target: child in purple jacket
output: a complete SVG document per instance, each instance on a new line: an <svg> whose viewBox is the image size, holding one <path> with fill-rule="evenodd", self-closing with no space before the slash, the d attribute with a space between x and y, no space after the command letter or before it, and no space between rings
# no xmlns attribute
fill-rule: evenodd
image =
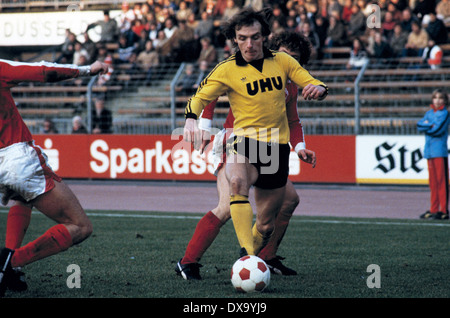
<svg viewBox="0 0 450 318"><path fill-rule="evenodd" d="M449 219L448 203L449 199L449 178L448 155L447 138L448 140L448 126L450 122L450 117L447 108L449 100L448 95L443 89L436 89L432 95L432 103L431 108L417 124L418 130L425 133L425 143L424 156L427 160L429 176L429 184L431 195L431 202L430 209L421 215L420 218L427 219L437 219L442 220Z"/></svg>

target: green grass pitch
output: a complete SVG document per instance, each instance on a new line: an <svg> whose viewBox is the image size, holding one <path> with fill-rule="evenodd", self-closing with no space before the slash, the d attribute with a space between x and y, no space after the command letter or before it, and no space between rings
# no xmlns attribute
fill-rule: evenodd
<svg viewBox="0 0 450 318"><path fill-rule="evenodd" d="M239 294L234 291L230 281L230 268L238 256L239 248L232 224L228 222L222 229L217 239L203 257L201 272L203 281L186 281L176 275L174 270L176 263L181 257L201 215L195 214L151 212L125 212L87 211L94 226L93 235L84 242L62 253L28 265L24 269L29 288L25 293L7 291L6 298L219 298L240 299L309 298L450 298L450 280L448 270L450 263L449 243L450 223L443 221L337 218L293 216L278 254L286 258L284 264L297 270L299 274L290 278L272 274L270 286L263 293L251 294ZM24 244L40 235L54 223L39 213L34 213ZM78 265L81 274L77 286L70 288L70 282L74 282L70 264ZM4 208L0 212L0 234L4 236L7 212ZM378 276L374 279L376 273L367 268L373 264L379 267ZM380 282L379 288L369 288L370 282Z"/></svg>

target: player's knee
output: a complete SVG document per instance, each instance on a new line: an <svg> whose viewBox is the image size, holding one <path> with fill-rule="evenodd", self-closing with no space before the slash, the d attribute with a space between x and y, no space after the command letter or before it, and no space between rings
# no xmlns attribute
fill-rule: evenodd
<svg viewBox="0 0 450 318"><path fill-rule="evenodd" d="M244 194L244 193L246 190L246 181L242 178L239 176L232 176L229 181L231 193L236 194Z"/></svg>

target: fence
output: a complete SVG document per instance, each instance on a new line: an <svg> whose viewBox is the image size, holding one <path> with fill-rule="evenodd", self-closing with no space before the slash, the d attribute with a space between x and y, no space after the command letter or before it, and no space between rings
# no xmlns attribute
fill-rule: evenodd
<svg viewBox="0 0 450 318"><path fill-rule="evenodd" d="M428 109L431 99L431 92L438 87L449 88L450 62L446 59L441 68L434 70L424 68L420 60L407 58L381 61L370 61L366 69L347 69L345 59L315 61L307 67L313 76L325 82L329 87L329 96L323 101L309 101L299 100L299 113L306 134L335 134L340 135L363 134L416 134L416 122ZM182 127L184 121L183 110L190 93L174 91L174 87L183 76L186 64L163 64L153 70L151 80L148 74L130 64L115 65L111 79L105 85L92 85L92 96L103 93L107 98L107 105L113 112L115 133L128 134L170 134L175 127ZM16 87L13 91L19 109L33 133L37 133L45 116L53 118L61 132L70 133L72 115L81 113L88 121L89 115L88 106L89 96L88 83L78 79L55 84L35 85L26 84ZM218 104L213 125L219 127L223 124L228 110L228 100L222 97ZM358 78L357 86L354 82Z"/></svg>

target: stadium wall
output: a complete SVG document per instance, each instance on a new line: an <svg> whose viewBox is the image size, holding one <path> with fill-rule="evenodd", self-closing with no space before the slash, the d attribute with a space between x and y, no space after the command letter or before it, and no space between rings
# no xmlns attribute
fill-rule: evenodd
<svg viewBox="0 0 450 318"><path fill-rule="evenodd" d="M83 179L120 179L161 180L214 181L213 168L213 158L210 145L204 157L191 149L190 144L183 142L181 135L35 135L35 142L43 148L49 159L49 163L56 172L64 178ZM300 161L294 152L290 154L290 179L295 182L302 183L389 184L427 184L428 174L426 161L423 157L424 136L356 136L312 135L307 137L307 148L315 151L317 156L317 165L314 169L309 165Z"/></svg>

